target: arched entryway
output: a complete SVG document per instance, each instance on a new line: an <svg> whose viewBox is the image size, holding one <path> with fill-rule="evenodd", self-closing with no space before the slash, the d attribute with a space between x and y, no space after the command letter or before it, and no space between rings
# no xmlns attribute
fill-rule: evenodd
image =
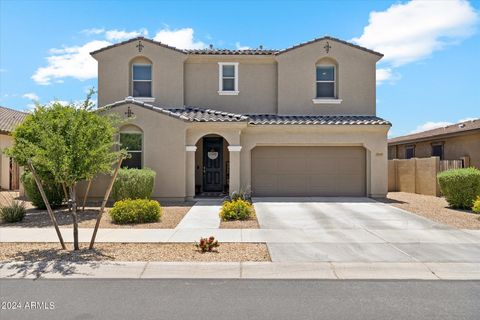
<svg viewBox="0 0 480 320"><path fill-rule="evenodd" d="M195 196L222 196L229 193L230 177L230 155L228 147L229 145L226 139L217 134L207 134L200 138L196 143L195 160Z"/></svg>

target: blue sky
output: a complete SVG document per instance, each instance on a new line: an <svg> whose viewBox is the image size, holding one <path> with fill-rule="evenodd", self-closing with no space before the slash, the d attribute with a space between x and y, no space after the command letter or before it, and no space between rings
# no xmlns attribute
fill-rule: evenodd
<svg viewBox="0 0 480 320"><path fill-rule="evenodd" d="M275 1L243 2L223 1L210 2L102 1L16 1L0 0L0 105L22 110L29 109L34 98L45 104L52 100L71 101L84 99L86 89L96 85L96 65L88 55L88 51L141 34L179 47L200 48L212 44L216 47L236 48L247 47L283 48L324 35L329 35L357 43L384 53L385 57L378 65L377 104L377 114L393 122L390 136L396 136L480 116L480 64L479 1L469 2L465 0L437 1Z"/></svg>

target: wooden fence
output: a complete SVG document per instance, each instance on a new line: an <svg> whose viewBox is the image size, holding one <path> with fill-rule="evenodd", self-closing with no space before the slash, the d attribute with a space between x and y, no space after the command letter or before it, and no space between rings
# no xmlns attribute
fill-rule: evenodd
<svg viewBox="0 0 480 320"><path fill-rule="evenodd" d="M452 169L455 169L464 168L464 160L441 160L439 164L439 171L444 171Z"/></svg>

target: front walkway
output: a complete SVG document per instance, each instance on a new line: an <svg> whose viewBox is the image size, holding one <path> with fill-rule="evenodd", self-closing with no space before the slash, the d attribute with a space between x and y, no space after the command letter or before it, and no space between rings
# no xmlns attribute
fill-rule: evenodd
<svg viewBox="0 0 480 320"><path fill-rule="evenodd" d="M188 229L219 228L220 222L219 214L222 201L217 199L196 199L196 203L188 212L176 227L175 229Z"/></svg>

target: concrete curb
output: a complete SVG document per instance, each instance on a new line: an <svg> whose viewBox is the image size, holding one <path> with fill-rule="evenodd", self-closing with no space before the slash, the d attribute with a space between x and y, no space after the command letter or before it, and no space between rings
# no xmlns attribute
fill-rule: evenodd
<svg viewBox="0 0 480 320"><path fill-rule="evenodd" d="M480 280L480 263L380 263L318 262L305 263L249 262L98 262L92 261L79 263L59 262L38 263L25 261L0 263L0 279L63 279L86 278L148 279L169 278L244 279L351 279L426 280Z"/></svg>

